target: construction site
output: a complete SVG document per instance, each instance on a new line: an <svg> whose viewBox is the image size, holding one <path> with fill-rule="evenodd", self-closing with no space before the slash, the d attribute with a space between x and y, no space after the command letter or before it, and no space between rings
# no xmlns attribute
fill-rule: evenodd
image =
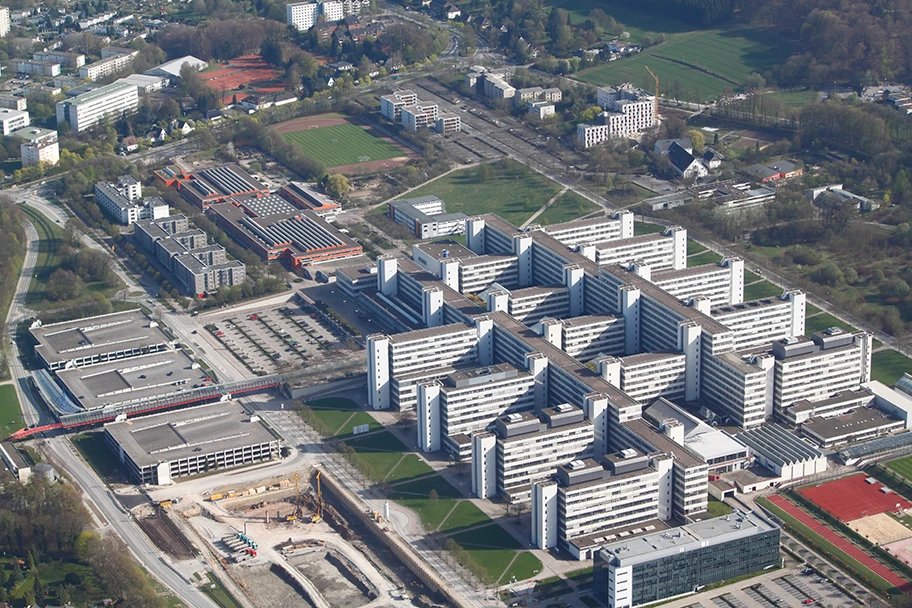
<svg viewBox="0 0 912 608"><path fill-rule="evenodd" d="M317 608L359 608L363 606L432 606L442 602L403 562L385 541L387 534L383 514L376 512L355 513L346 508L335 492L324 483L325 472L310 468L293 474L264 479L242 486L226 486L213 489L205 496L163 500L134 508L134 515L155 543L175 559L181 560L198 553L215 558L229 577L252 605L263 607L307 605Z"/></svg>

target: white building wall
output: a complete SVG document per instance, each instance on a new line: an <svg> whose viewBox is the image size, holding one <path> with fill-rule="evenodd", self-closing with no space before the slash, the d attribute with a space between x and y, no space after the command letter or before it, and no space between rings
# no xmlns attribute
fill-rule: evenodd
<svg viewBox="0 0 912 608"><path fill-rule="evenodd" d="M552 481L535 482L532 487L532 529L531 542L537 548L543 550L551 549L557 546L558 540L558 503L557 499L558 487L556 483Z"/></svg>

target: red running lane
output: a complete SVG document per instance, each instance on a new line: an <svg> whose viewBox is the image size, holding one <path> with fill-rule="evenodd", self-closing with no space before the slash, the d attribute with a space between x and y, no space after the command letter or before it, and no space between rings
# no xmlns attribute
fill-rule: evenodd
<svg viewBox="0 0 912 608"><path fill-rule="evenodd" d="M783 510L803 524L840 549L857 561L881 577L890 584L905 591L912 589L912 585L907 581L835 532L822 524L790 501L779 495L769 496L770 502Z"/></svg>

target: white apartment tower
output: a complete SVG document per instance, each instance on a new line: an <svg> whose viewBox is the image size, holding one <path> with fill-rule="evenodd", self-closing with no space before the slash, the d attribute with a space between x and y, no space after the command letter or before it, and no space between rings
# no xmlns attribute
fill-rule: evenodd
<svg viewBox="0 0 912 608"><path fill-rule="evenodd" d="M81 132L108 118L116 120L125 115L136 113L139 101L138 88L134 85L127 83L113 83L75 97L58 102L56 106L57 123L69 122L74 132Z"/></svg>
<svg viewBox="0 0 912 608"><path fill-rule="evenodd" d="M10 12L10 8L3 6L5 7L0 7L0 37L5 37L10 31L11 27Z"/></svg>

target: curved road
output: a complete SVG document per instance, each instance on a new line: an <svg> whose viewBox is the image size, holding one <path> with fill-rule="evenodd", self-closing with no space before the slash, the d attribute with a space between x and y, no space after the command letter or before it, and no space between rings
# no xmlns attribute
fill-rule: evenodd
<svg viewBox="0 0 912 608"><path fill-rule="evenodd" d="M56 464L70 476L92 501L110 528L125 542L139 562L173 593L189 606L208 608L220 608L210 598L181 576L165 562L161 551L157 548L91 468L81 459L67 437L59 436L45 440L44 445L54 458ZM25 421L29 426L49 422L50 418L32 391L29 381L29 374L22 364L15 341L11 346L10 369ZM22 271L6 319L8 329L14 331L16 323L28 314L24 304L37 259L39 237L31 222L26 221L27 249ZM58 208L51 218L65 220L65 213Z"/></svg>

